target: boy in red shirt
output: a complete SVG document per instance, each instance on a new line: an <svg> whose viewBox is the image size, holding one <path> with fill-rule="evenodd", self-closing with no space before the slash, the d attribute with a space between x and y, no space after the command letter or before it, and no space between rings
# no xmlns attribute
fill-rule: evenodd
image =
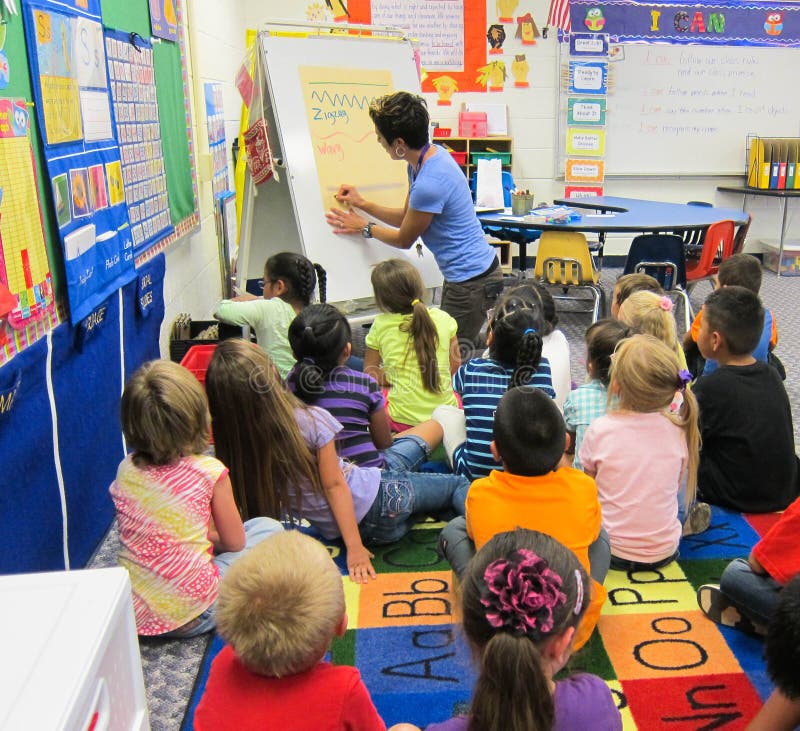
<svg viewBox="0 0 800 731"><path fill-rule="evenodd" d="M221 581L216 612L217 630L228 643L212 662L206 689L194 715L195 731L242 731L271 728L287 731L339 731L343 729L385 731L385 725L379 716L356 667L332 665L322 660L334 635L343 636L347 625L342 577L325 547L313 538L294 530L271 536L236 562Z"/></svg>
<svg viewBox="0 0 800 731"><path fill-rule="evenodd" d="M787 508L778 521L755 546L747 559L736 559L726 567L720 580L720 585L703 585L698 589L697 596L700 607L709 618L718 623L762 636L776 608L784 585L800 572L800 542L797 537L800 533L800 497Z"/></svg>

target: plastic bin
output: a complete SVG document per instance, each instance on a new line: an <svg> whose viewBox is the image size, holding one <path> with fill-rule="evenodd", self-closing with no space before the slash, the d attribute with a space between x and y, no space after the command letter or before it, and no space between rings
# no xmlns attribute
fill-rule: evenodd
<svg viewBox="0 0 800 731"><path fill-rule="evenodd" d="M459 112L459 136L464 137L485 137L488 133L488 124L486 112Z"/></svg>
<svg viewBox="0 0 800 731"><path fill-rule="evenodd" d="M509 165L511 162L511 152L491 152L481 151L479 152L471 152L470 155L472 164L477 164L478 160L495 159L500 159L502 165Z"/></svg>
<svg viewBox="0 0 800 731"><path fill-rule="evenodd" d="M216 347L216 343L210 344L203 344L191 346L180 362L181 365L190 370L201 384L205 385L205 378L209 363L213 356Z"/></svg>
<svg viewBox="0 0 800 731"><path fill-rule="evenodd" d="M211 326L218 325L219 340L222 340L234 337L237 338L242 338L242 327L237 325L233 325L212 320L192 320L189 325L189 331L190 339L173 340L169 342L170 358L172 361L180 363L191 347L204 344L212 344L218 342L214 340L199 340L195 339L197 335Z"/></svg>
<svg viewBox="0 0 800 731"><path fill-rule="evenodd" d="M449 152L458 165L465 165L467 160L467 155L466 151L454 151L452 150Z"/></svg>

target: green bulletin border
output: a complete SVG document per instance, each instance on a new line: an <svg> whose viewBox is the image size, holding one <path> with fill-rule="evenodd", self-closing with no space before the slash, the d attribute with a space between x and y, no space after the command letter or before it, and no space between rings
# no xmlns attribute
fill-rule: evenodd
<svg viewBox="0 0 800 731"><path fill-rule="evenodd" d="M184 20L182 2L176 1L181 41L177 44L153 38L153 57L162 141L171 219L176 231L141 254L136 261L137 265L146 261L178 239L188 234L199 226L199 211L194 152L192 137L192 122L185 47L183 37ZM100 0L104 26L127 32L135 32L145 38L151 38L151 30L148 0Z"/></svg>

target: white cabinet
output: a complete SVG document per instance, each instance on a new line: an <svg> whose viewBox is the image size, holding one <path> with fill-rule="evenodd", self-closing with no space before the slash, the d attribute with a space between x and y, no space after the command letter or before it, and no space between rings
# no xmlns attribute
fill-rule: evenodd
<svg viewBox="0 0 800 731"><path fill-rule="evenodd" d="M47 573L0 576L0 727L1 731L46 730L91 731L149 729L145 692L128 575L122 567Z"/></svg>

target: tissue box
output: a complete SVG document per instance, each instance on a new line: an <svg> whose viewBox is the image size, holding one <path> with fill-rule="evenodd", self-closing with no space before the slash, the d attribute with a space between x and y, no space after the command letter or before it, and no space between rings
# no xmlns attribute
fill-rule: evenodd
<svg viewBox="0 0 800 731"><path fill-rule="evenodd" d="M488 133L488 124L486 112L459 112L459 136L464 137L485 137Z"/></svg>

